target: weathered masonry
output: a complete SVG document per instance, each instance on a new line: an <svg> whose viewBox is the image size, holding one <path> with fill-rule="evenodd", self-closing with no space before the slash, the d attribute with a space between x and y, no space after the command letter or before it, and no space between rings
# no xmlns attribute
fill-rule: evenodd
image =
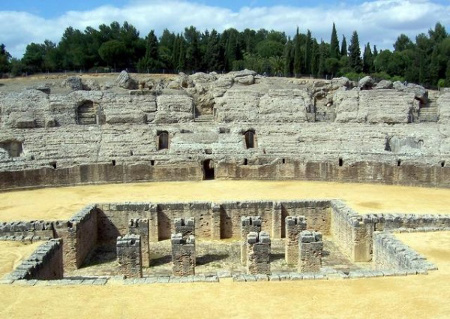
<svg viewBox="0 0 450 319"><path fill-rule="evenodd" d="M365 277L423 273L436 268L422 256L405 246L392 235L396 231L435 231L450 230L450 215L376 214L360 215L338 200L304 200L298 201L187 202L183 203L106 203L89 205L67 221L41 221L0 223L0 240L16 240L27 241L48 240L32 256L12 273L8 280L55 280L63 278L65 272L69 273L82 267L97 247L109 248L117 253L118 273L128 278L144 278L143 270L152 267L151 252L158 243L169 240L171 246L172 274L176 277L195 276L199 282L208 278L195 270L197 257L196 240L206 241L211 240L210 249L221 239L234 239L238 245L236 251L241 251L236 264L243 264L247 271L247 275L237 274L237 281L265 280L297 279L321 279L336 276L336 272L329 274L322 269L321 264L323 245L322 236L328 237L351 262L372 262L374 270L344 273L338 275L344 277ZM284 258L288 264L297 265L298 271L287 275L273 273L271 269L271 244L280 241L285 243L280 246L285 252ZM174 281L178 279L160 279Z"/></svg>
<svg viewBox="0 0 450 319"><path fill-rule="evenodd" d="M345 78L313 81L263 77L250 70L221 75L213 73L175 76L170 82L162 80L150 89L130 90L124 88L83 90L84 84L52 94L52 87L60 87L59 83L17 92L0 93L0 190L10 189L104 183L226 179L286 180L317 180L450 187L450 139L447 133L450 120L450 91L432 92L412 83L406 86L399 82L381 85L352 82Z"/></svg>

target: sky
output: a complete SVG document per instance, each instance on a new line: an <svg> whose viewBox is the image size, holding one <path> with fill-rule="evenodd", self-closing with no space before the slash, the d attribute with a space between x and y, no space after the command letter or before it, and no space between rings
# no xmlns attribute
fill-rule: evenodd
<svg viewBox="0 0 450 319"><path fill-rule="evenodd" d="M426 33L438 22L442 23L450 33L450 0L375 0L367 1L345 0L338 1L310 0L283 0L279 1L263 0L242 1L168 0L101 0L79 1L44 0L0 0L0 43L4 44L13 57L21 58L28 44L32 42L43 43L46 39L58 43L65 29L70 26L82 30L89 26L96 28L101 24L109 24L114 21L121 23L127 21L136 27L143 38L152 28L159 36L165 28L175 32L182 32L184 28L192 25L201 31L215 29L219 31L232 27L242 31L246 28L283 31L290 36L294 35L298 26L304 34L308 28L315 38L329 42L333 22L335 22L340 41L345 34L348 43L354 29L358 31L361 46L368 42L380 49L390 49L398 36L403 32L413 40L418 33Z"/></svg>

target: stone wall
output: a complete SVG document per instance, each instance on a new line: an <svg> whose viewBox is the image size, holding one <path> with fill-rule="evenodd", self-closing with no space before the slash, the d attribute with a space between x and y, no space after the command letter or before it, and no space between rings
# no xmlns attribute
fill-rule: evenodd
<svg viewBox="0 0 450 319"><path fill-rule="evenodd" d="M300 233L298 243L299 241L298 264L298 272L320 272L323 250L323 246L322 235L320 232L310 231L305 230Z"/></svg>
<svg viewBox="0 0 450 319"><path fill-rule="evenodd" d="M141 243L141 239L140 235L130 234L122 237L120 235L117 239L116 249L116 253L119 266L119 272L127 278L142 278L142 264Z"/></svg>
<svg viewBox="0 0 450 319"><path fill-rule="evenodd" d="M171 235L172 253L172 262L173 266L172 269L174 276L190 276L195 275L196 258L195 245L195 236L191 235L184 239L182 235L183 234L179 233Z"/></svg>
<svg viewBox="0 0 450 319"><path fill-rule="evenodd" d="M271 273L270 264L271 242L269 234L266 232L250 232L245 239L244 239L247 245L247 264L246 266L248 274L263 274L268 275Z"/></svg>
<svg viewBox="0 0 450 319"><path fill-rule="evenodd" d="M50 239L54 237L54 230L53 223L49 221L44 221L22 221L6 222L0 223L0 239L7 240L28 240L33 241L45 239L46 240Z"/></svg>
<svg viewBox="0 0 450 319"><path fill-rule="evenodd" d="M13 272L8 275L9 279L17 280L24 279L28 280L32 279L45 280L63 279L64 268L63 270L63 247L61 239L51 239L37 248L35 252L18 266Z"/></svg>
<svg viewBox="0 0 450 319"><path fill-rule="evenodd" d="M373 251L373 259L376 269L412 270L419 270L424 271L437 269L435 265L430 262L423 256L416 252L399 240L392 234L386 233L374 232Z"/></svg>
<svg viewBox="0 0 450 319"><path fill-rule="evenodd" d="M63 245L63 255L64 269L68 270L72 270L80 268L88 255L96 248L98 241L98 212L95 205L91 205L86 207L76 214L68 221L55 222L54 226L55 230L55 237L62 239Z"/></svg>
<svg viewBox="0 0 450 319"><path fill-rule="evenodd" d="M288 216L285 220L285 231L286 235L285 246L285 260L288 265L297 265L299 256L299 241L300 235L302 231L306 230L307 224L304 216Z"/></svg>
<svg viewBox="0 0 450 319"><path fill-rule="evenodd" d="M359 262L366 262L371 260L372 246L372 239L374 224L368 219L357 213L340 201L333 200L331 206L332 206L331 221L331 233L335 242L345 254L349 256L352 261Z"/></svg>
<svg viewBox="0 0 450 319"><path fill-rule="evenodd" d="M149 233L149 219L130 219L129 224L129 229L128 233L132 235L136 235L140 237L141 259L141 266L146 267L150 267L150 256Z"/></svg>

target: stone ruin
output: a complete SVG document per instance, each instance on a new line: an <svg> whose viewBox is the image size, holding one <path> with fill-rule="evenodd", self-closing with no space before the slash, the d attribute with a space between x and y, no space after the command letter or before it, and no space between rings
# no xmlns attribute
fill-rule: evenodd
<svg viewBox="0 0 450 319"><path fill-rule="evenodd" d="M368 77L355 84L344 77L328 81L263 77L250 70L221 74L181 74L170 79L135 79L124 71L114 83L102 83L73 76L61 83L37 83L32 87L17 91L0 87L0 190L87 184L222 179L273 180L316 180L379 183L419 186L450 187L450 133L450 91L428 91L418 85L384 81L377 83ZM393 233L404 231L437 231L450 229L449 215L373 214L360 215L339 200L261 201L165 203L98 203L87 206L68 220L48 221L22 221L0 223L0 240L45 241L32 256L10 274L6 282L24 281L33 284L39 281L62 283L105 284L110 278L118 276L132 283L218 281L220 277L232 277L236 281L322 279L371 277L425 273L437 267L396 239ZM345 269L334 267L333 257L345 262Z"/></svg>
<svg viewBox="0 0 450 319"><path fill-rule="evenodd" d="M0 88L0 190L35 187L151 181L220 179L285 180L318 180L378 183L446 187L450 187L450 139L447 134L450 121L450 92L445 90L440 92L428 91L418 85L386 82L375 83L373 79L363 79L358 84L343 78L337 78L330 81L263 77L252 71L246 70L227 74L203 73L174 75L172 79L160 78L132 79L143 75L121 74L115 84L94 85L91 80L73 77L61 87L59 83L37 83L32 87L17 91L5 85Z"/></svg>
<svg viewBox="0 0 450 319"><path fill-rule="evenodd" d="M395 232L450 231L450 215L378 214L360 215L339 200L300 200L293 201L188 202L180 203L106 203L89 205L68 220L52 221L25 221L0 223L0 240L32 242L45 241L37 250L1 282L8 283L20 282L32 285L41 282L52 284L104 284L111 278L122 278L125 283L214 282L223 277L231 277L236 281L333 279L425 274L437 267L394 237Z"/></svg>

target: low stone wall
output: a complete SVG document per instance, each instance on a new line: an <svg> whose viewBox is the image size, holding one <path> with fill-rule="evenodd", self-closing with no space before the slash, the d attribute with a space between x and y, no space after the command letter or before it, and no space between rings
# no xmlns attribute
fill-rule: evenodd
<svg viewBox="0 0 450 319"><path fill-rule="evenodd" d="M90 205L81 210L68 221L60 222L55 222L55 237L63 239L63 256L64 268L67 270L72 270L80 268L83 263L90 252L95 249L98 241L98 227L97 216L98 212L95 205Z"/></svg>
<svg viewBox="0 0 450 319"><path fill-rule="evenodd" d="M402 164L370 161L353 162L349 165L344 163L340 166L337 158L335 162L324 161L318 162L289 160L285 163L279 163L278 157L263 160L274 163L258 165L242 165L240 159L229 162L220 158L212 158L215 162L215 179L273 180L302 180L348 182L375 183L415 186L440 187L450 187L450 167L438 165ZM0 172L0 190L46 187L93 184L143 182L150 181L198 181L204 178L203 167L200 162L186 161L180 164L160 165L153 165L149 163L119 163L115 164L107 163L86 164L77 166L56 168L46 167L42 168Z"/></svg>
<svg viewBox="0 0 450 319"><path fill-rule="evenodd" d="M37 248L35 252L27 259L20 264L8 277L12 280L21 280L23 279L28 280L32 279L45 280L63 279L63 247L61 239L51 239Z"/></svg>
<svg viewBox="0 0 450 319"><path fill-rule="evenodd" d="M420 231L425 231L429 229L436 230L446 230L450 229L450 215L434 215L426 214L422 215L414 214L368 214L366 217L374 223L374 227L376 231L396 231L404 229Z"/></svg>
<svg viewBox="0 0 450 319"><path fill-rule="evenodd" d="M54 231L53 222L47 221L15 221L13 222L6 222L0 223L0 240L27 240L31 241L42 240L46 240L50 239L54 237Z"/></svg>
<svg viewBox="0 0 450 319"><path fill-rule="evenodd" d="M392 234L383 232L384 233L376 232L375 231L373 245L373 260L376 269L411 270L424 271L437 269L435 265L430 262L423 256L416 252L399 240Z"/></svg>
<svg viewBox="0 0 450 319"><path fill-rule="evenodd" d="M116 251L117 259L119 266L119 272L127 278L142 278L142 265L141 242L141 237L138 235L131 234L121 237L120 236L117 238Z"/></svg>

